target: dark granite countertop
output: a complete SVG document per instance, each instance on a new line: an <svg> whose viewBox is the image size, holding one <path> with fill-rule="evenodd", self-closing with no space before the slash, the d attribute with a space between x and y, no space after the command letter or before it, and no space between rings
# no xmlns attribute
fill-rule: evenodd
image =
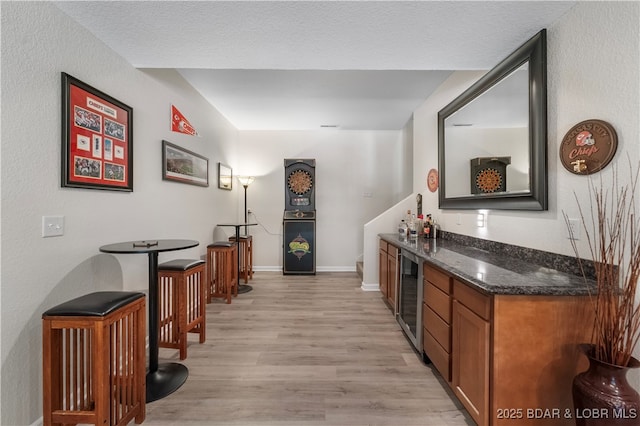
<svg viewBox="0 0 640 426"><path fill-rule="evenodd" d="M582 277L562 272L526 261L444 239L433 240L420 238L414 242L399 238L396 234L379 234L380 238L422 258L427 262L439 267L488 294L503 295L589 295L589 286L596 285L591 281L585 281Z"/></svg>

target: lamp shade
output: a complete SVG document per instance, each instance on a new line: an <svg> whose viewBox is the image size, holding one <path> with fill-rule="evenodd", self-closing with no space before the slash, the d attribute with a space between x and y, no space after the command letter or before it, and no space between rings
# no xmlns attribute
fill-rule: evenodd
<svg viewBox="0 0 640 426"><path fill-rule="evenodd" d="M254 180L255 178L252 176L238 176L238 179L241 185L246 186L250 185Z"/></svg>

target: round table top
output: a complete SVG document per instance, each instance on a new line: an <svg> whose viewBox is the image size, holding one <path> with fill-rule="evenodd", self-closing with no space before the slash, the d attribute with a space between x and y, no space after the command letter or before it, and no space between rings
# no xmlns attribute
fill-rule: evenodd
<svg viewBox="0 0 640 426"><path fill-rule="evenodd" d="M232 223L234 224L228 223L230 224L217 224L217 226L224 226L222 227L230 226L238 227L245 226L254 226L258 224L256 223Z"/></svg>
<svg viewBox="0 0 640 426"><path fill-rule="evenodd" d="M162 252L186 249L198 246L200 242L193 240L171 239L165 239L161 240L155 240L133 241L110 244L99 247L100 252L111 253L143 253Z"/></svg>

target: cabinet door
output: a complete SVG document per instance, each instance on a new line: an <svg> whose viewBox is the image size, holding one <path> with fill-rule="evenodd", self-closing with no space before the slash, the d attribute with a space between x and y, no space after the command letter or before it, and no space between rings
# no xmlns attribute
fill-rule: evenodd
<svg viewBox="0 0 640 426"><path fill-rule="evenodd" d="M379 280L380 290L384 299L387 299L388 277L388 255L386 251L380 249L379 254Z"/></svg>
<svg viewBox="0 0 640 426"><path fill-rule="evenodd" d="M452 334L452 385L456 395L479 426L488 426L489 392L489 367L490 327L489 323L463 305L455 299L453 303Z"/></svg>
<svg viewBox="0 0 640 426"><path fill-rule="evenodd" d="M396 306L396 289L399 279L398 258L397 260L398 252L397 248L391 246L389 247L388 262L388 280L387 295L387 299L392 307L394 314L397 311Z"/></svg>

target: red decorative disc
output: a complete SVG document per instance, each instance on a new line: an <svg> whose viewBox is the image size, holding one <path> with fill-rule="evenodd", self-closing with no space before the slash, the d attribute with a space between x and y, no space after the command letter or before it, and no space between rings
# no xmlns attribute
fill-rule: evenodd
<svg viewBox="0 0 640 426"><path fill-rule="evenodd" d="M432 169L428 172L427 181L427 186L430 191L431 192L435 192L438 188L438 182L439 184L438 176L438 172L436 169Z"/></svg>

